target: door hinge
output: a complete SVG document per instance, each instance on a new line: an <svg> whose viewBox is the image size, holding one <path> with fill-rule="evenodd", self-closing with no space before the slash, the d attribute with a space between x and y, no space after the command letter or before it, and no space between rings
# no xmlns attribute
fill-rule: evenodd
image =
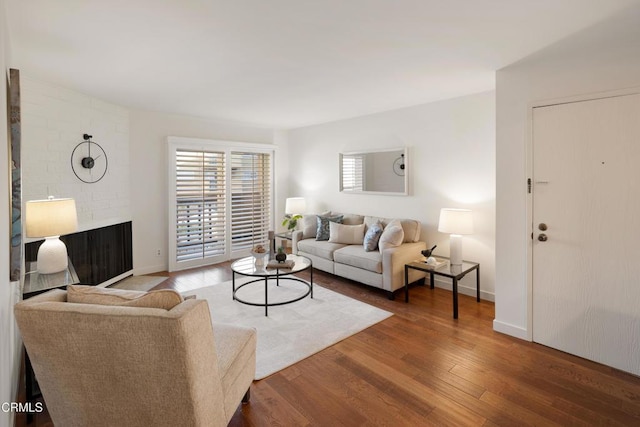
<svg viewBox="0 0 640 427"><path fill-rule="evenodd" d="M532 188L532 182L531 178L528 178L527 181L527 185L528 193L531 194Z"/></svg>

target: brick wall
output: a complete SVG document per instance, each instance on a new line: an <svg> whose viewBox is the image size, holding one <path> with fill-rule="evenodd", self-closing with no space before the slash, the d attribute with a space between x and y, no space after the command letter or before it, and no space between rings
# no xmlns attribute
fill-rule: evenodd
<svg viewBox="0 0 640 427"><path fill-rule="evenodd" d="M23 201L45 198L50 195L57 197L70 197L75 198L78 212L79 228L84 230L131 219L130 207L129 150L129 113L127 109L56 85L29 78L22 74L22 104L23 136L22 151L23 173ZM72 150L82 141L84 132L93 135L93 141L99 143L106 152L109 166L106 174L100 182L90 184L80 181L73 172L70 161Z"/></svg>

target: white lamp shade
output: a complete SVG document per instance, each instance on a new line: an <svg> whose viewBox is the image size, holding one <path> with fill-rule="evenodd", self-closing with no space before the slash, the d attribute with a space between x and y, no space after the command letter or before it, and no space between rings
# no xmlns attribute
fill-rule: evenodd
<svg viewBox="0 0 640 427"><path fill-rule="evenodd" d="M303 214L306 210L306 203L304 197L295 197L291 198L287 198L285 208L285 214Z"/></svg>
<svg viewBox="0 0 640 427"><path fill-rule="evenodd" d="M71 233L77 230L77 218L76 207L74 199L65 198L63 199L54 199L27 201L26 205L25 220L26 236L35 238L57 236Z"/></svg>
<svg viewBox="0 0 640 427"><path fill-rule="evenodd" d="M443 233L460 235L473 234L473 224L472 211L467 209L457 209L443 208L440 212L438 231Z"/></svg>

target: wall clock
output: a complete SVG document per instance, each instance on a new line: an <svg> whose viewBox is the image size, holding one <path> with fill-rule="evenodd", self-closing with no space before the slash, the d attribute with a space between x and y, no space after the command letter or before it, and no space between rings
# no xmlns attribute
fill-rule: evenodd
<svg viewBox="0 0 640 427"><path fill-rule="evenodd" d="M94 183L100 181L105 175L107 171L108 165L107 155L101 146L95 142L91 141L92 135L84 134L83 137L84 141L78 144L74 149L71 155L71 163L72 169L77 178L86 183Z"/></svg>
<svg viewBox="0 0 640 427"><path fill-rule="evenodd" d="M405 172L405 169L404 154L400 154L402 155L396 159L393 164L393 170L396 175L400 176L404 176Z"/></svg>

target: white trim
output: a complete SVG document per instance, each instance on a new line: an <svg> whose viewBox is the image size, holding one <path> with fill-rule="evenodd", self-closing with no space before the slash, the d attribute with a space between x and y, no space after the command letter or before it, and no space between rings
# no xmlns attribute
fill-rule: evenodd
<svg viewBox="0 0 640 427"><path fill-rule="evenodd" d="M521 327L498 321L498 320L494 319L493 324L493 330L497 332L503 333L523 340L530 341L527 330Z"/></svg>
<svg viewBox="0 0 640 427"><path fill-rule="evenodd" d="M133 274L133 270L129 270L129 271L123 273L108 280L97 285L95 286L100 287L106 287L130 276Z"/></svg>
<svg viewBox="0 0 640 427"><path fill-rule="evenodd" d="M274 230L275 216L275 201L276 197L275 168L276 154L278 147L273 144L250 143L233 141L167 136L167 156L168 180L167 184L168 200L167 210L168 214L168 271L176 271L203 265L201 260L185 261L178 266L175 261L176 257L176 248L174 243L176 239L176 214L175 209L176 203L175 190L176 172L175 168L176 156L176 150L180 148L205 151L210 150L217 150L224 151L226 160L225 165L227 177L231 178L231 153L245 150L256 153L270 154L271 162L270 177L272 197L270 202L271 206L271 218L269 218L269 228ZM216 258L212 263L249 255L249 250L244 253L231 253L231 242L229 238L225 244L225 255ZM226 206L231 207L231 192L227 191ZM226 217L227 223L230 223L231 211L227 209Z"/></svg>
<svg viewBox="0 0 640 427"><path fill-rule="evenodd" d="M167 271L167 266L163 264L158 264L158 265L142 267L143 268L134 268L131 273L135 276L143 275L161 272Z"/></svg>
<svg viewBox="0 0 640 427"><path fill-rule="evenodd" d="M434 286L438 288L444 289L453 292L453 285L450 279L444 279L437 277L434 281ZM460 285L462 284L458 280L458 293L476 298L476 290L475 286ZM480 289L480 294L481 300L495 302L495 294L491 292L483 291L481 284ZM426 281L426 286L428 286L428 275Z"/></svg>

